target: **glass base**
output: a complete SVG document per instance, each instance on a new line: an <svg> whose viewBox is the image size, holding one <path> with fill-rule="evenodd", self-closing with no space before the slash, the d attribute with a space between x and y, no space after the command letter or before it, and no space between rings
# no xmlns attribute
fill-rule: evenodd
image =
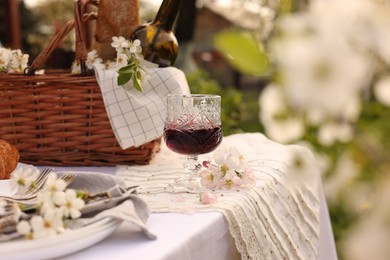
<svg viewBox="0 0 390 260"><path fill-rule="evenodd" d="M198 178L190 178L184 177L174 180L171 184L170 182L169 186L176 190L180 191L181 190L200 190L202 187L200 183L200 179Z"/></svg>
<svg viewBox="0 0 390 260"><path fill-rule="evenodd" d="M202 188L200 181L199 174L200 169L201 170L202 166L198 161L198 156L188 156L186 161L183 165L186 175L173 181L169 186L175 189L176 190L198 190Z"/></svg>

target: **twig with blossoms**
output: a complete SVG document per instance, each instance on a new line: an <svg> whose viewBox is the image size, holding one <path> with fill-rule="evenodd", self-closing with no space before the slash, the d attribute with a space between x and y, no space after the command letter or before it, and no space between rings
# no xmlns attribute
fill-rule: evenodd
<svg viewBox="0 0 390 260"><path fill-rule="evenodd" d="M142 50L141 43L138 39L133 42L122 37L113 36L111 45L116 51L116 61L109 60L105 62L99 57L96 50L93 50L88 53L86 63L87 68L91 70L95 67L109 69L116 69L118 73L117 84L123 87L128 90L129 86L124 84L132 80L133 85L138 91L143 92L142 86L142 82L146 76L146 70L144 67L145 62L142 54ZM80 73L80 66L73 62L72 70L72 74L76 74Z"/></svg>
<svg viewBox="0 0 390 260"><path fill-rule="evenodd" d="M142 49L140 40L136 39L134 42L127 40L123 37L113 37L111 46L115 48L117 53L117 57L116 61L119 75L117 81L118 85L125 85L128 81L132 80L134 86L138 91L142 92L142 79L145 69L141 65L141 61L143 60Z"/></svg>
<svg viewBox="0 0 390 260"><path fill-rule="evenodd" d="M0 203L0 215L5 215L5 205L12 203L13 210L7 212L7 216L8 226L8 230L7 234L14 232L19 234L19 236L24 236L28 239L32 239L60 234L66 230L66 222L71 219L75 219L81 217L81 211L84 207L86 203L83 199L84 193L76 191L72 189L67 189L67 183L53 172L48 177L43 187L38 192L35 200L23 202L7 202L8 204ZM25 190L27 184L31 184L30 178L35 172L28 168L13 172L11 179L15 185L21 187L16 187L17 192ZM4 230L0 228L2 234Z"/></svg>
<svg viewBox="0 0 390 260"><path fill-rule="evenodd" d="M255 186L256 179L252 171L248 166L243 156L236 148L230 147L227 153L221 151L215 152L214 159L215 163L211 163L210 161L204 161L203 165L206 169L200 173L201 180L200 181L202 186L208 189L216 189L229 190L237 188L244 188L249 189Z"/></svg>
<svg viewBox="0 0 390 260"><path fill-rule="evenodd" d="M70 189L66 189L66 184L64 180L58 179L55 173L52 173L48 178L42 190L39 191L37 199L37 206L36 213L28 220L21 220L17 225L17 232L30 239L55 235L65 231L65 221L68 219L75 219L81 217L81 210L84 206L86 204L79 194L74 190Z"/></svg>

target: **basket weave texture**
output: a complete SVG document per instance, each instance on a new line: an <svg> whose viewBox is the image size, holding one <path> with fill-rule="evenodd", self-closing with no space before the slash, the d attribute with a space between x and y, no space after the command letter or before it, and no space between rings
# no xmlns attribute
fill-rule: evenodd
<svg viewBox="0 0 390 260"><path fill-rule="evenodd" d="M21 162L37 165L68 165L80 166L93 165L97 166L127 164L148 164L160 147L161 138L155 140L138 147L131 147L124 150L120 148L113 133L104 105L101 92L96 80L95 76L83 76L57 72L52 74L30 76L6 74L0 74L0 138L5 140L16 146L20 153Z"/></svg>

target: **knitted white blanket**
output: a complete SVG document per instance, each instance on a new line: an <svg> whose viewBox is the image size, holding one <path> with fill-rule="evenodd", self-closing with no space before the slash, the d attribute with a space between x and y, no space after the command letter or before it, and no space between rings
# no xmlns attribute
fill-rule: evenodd
<svg viewBox="0 0 390 260"><path fill-rule="evenodd" d="M244 155L257 179L256 186L250 190L218 191L212 192L219 195L217 203L205 205L200 203L198 197L199 191L186 191L178 192L166 187L170 181L184 174L182 167L185 157L171 152L158 153L149 166L118 166L117 175L125 180L128 185L138 184L140 197L144 199L152 212L185 212L218 211L222 212L228 221L231 234L235 241L236 246L243 259L318 259L320 201L319 196L320 175L313 167L309 175L302 173L307 177L298 185L290 185L286 178L292 162L292 154L298 151L303 152L307 161L314 160L311 153L304 147L282 145L269 140L259 133L247 134L232 135L224 138L222 147L234 146ZM212 159L212 154L207 154L200 159ZM162 150L169 149L163 144Z"/></svg>

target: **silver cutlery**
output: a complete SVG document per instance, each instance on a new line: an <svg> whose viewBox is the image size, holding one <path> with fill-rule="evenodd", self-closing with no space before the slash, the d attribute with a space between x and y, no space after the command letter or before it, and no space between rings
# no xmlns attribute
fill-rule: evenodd
<svg viewBox="0 0 390 260"><path fill-rule="evenodd" d="M49 168L45 168L39 175L36 180L33 181L33 185L27 190L24 196L35 195L38 191L38 190L42 188L46 181L49 175L52 171L54 169Z"/></svg>
<svg viewBox="0 0 390 260"><path fill-rule="evenodd" d="M12 196L0 196L0 199L3 199L9 201L17 202L23 204L34 204L36 201L38 191L42 188L46 180L48 175L51 171L51 169L48 170L50 171L45 171L44 176L40 175L37 179L37 184L33 186L36 188L30 190L28 194L29 195L18 196L20 195ZM71 183L72 183L77 176L77 173L64 173L63 175L58 178L61 179L65 181L66 187Z"/></svg>
<svg viewBox="0 0 390 260"><path fill-rule="evenodd" d="M66 187L74 181L77 176L77 173L71 172L69 173L65 173L62 175L61 175L60 179L64 180L66 184Z"/></svg>
<svg viewBox="0 0 390 260"><path fill-rule="evenodd" d="M8 196L4 195L0 196L0 199L15 201L22 201L32 199L36 197L38 192L43 186L52 170L51 168L46 168L41 172L40 172L37 178L32 182L33 184L29 188L24 195L18 195Z"/></svg>

